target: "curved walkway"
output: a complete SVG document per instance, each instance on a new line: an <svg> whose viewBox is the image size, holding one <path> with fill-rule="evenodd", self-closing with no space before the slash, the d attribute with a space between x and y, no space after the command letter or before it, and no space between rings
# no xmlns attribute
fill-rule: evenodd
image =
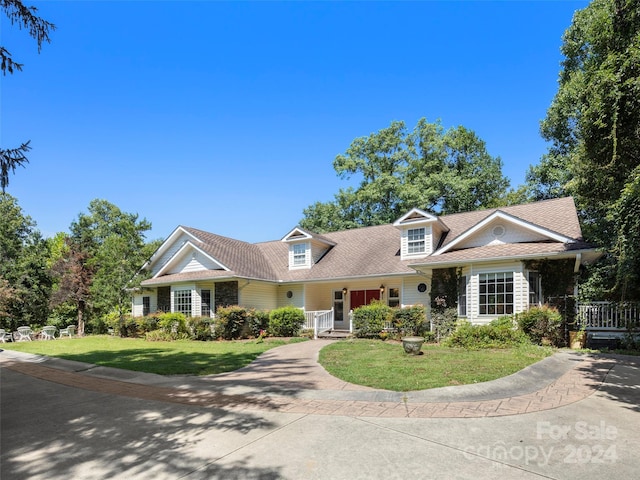
<svg viewBox="0 0 640 480"><path fill-rule="evenodd" d="M362 417L376 417L451 418L508 416L552 409L582 400L597 390L614 364L614 360L567 352L560 352L514 374L491 382L404 393L373 389L348 383L331 376L317 362L319 350L331 341L316 340L278 347L266 352L248 366L234 372L211 376L163 376L123 370L5 350L0 352L0 364L6 368L44 380L88 390L143 399L236 410L268 410L281 412Z"/></svg>

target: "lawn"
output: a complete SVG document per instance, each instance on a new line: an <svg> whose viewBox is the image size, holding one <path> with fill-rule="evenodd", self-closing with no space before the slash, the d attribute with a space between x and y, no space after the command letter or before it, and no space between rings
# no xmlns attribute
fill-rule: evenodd
<svg viewBox="0 0 640 480"><path fill-rule="evenodd" d="M328 372L337 377L348 382L393 391L408 391L477 383L492 380L512 374L552 354L553 350L545 347L529 346L503 349L470 350L459 348L447 348L435 345L422 345L422 355L406 355L400 343L358 339L338 342L329 345L320 351L319 361Z"/></svg>
<svg viewBox="0 0 640 480"><path fill-rule="evenodd" d="M2 344L0 348L61 358L105 366L165 375L200 375L217 374L236 370L249 364L262 353L274 347L304 340L300 338L286 339L266 339L259 343L254 340L246 341L198 341L182 340L170 342L150 342L143 339L137 339L99 335L68 339L57 339L53 341L39 341Z"/></svg>
<svg viewBox="0 0 640 480"><path fill-rule="evenodd" d="M538 361L552 353L552 349L533 346L507 349L469 350L458 348L446 348L435 345L424 345L420 356L407 355L399 343L359 339L335 342L321 349L319 359L324 368L333 375L349 382L394 391L408 391L488 381L508 375ZM233 371L248 365L262 353L277 346L305 340L301 338L285 339L266 339L259 343L254 340L244 341L198 341L182 340L170 342L153 342L137 339L99 335L80 338L2 344L1 348L67 359L105 366L165 375L207 375Z"/></svg>

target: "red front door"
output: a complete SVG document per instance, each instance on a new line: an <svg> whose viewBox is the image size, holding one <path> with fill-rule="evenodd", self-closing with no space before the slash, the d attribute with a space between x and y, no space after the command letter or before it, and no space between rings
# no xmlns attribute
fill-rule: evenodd
<svg viewBox="0 0 640 480"><path fill-rule="evenodd" d="M374 290L351 290L350 295L350 304L349 308L352 310L364 305L368 305L372 300L380 300L380 292L378 288Z"/></svg>

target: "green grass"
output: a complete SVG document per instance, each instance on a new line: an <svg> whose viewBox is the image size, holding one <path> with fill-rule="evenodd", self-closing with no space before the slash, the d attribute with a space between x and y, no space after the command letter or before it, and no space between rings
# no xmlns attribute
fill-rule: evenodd
<svg viewBox="0 0 640 480"><path fill-rule="evenodd" d="M423 345L422 355L406 355L401 344L372 340L359 339L336 342L320 350L320 362L329 373L347 382L394 391L410 391L457 385L470 384L492 380L509 375L548 356L553 352L551 348L531 346L503 349L471 350L459 348L447 348L435 345Z"/></svg>
<svg viewBox="0 0 640 480"><path fill-rule="evenodd" d="M149 342L143 339L123 338L100 335L69 339L57 339L53 341L39 341L2 344L0 348L61 358L105 366L164 375L206 375L234 371L249 364L262 353L274 347L304 340L300 338L286 339L266 339L259 344L255 340L230 342L181 340L170 342Z"/></svg>

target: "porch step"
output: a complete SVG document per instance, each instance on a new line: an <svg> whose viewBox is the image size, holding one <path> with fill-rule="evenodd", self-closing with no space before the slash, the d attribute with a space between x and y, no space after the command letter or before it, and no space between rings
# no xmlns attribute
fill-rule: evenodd
<svg viewBox="0 0 640 480"><path fill-rule="evenodd" d="M334 330L329 330L318 334L318 338L333 339L340 339L349 338L354 335L347 330L342 330L332 329Z"/></svg>

